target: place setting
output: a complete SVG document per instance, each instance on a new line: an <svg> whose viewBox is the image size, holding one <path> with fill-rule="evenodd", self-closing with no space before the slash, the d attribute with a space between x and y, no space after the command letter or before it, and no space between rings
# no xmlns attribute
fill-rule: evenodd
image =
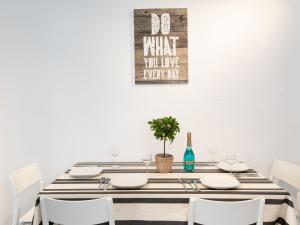
<svg viewBox="0 0 300 225"><path fill-rule="evenodd" d="M250 166L247 164L243 162L239 162L236 157L236 152L234 151L227 151L225 155L224 160L220 162L216 162L215 157L215 156L218 151L216 147L211 147L209 150L212 156L212 163L211 165L215 166L225 173L219 174L207 174L205 175L200 179L202 184L206 187L212 189L217 189L224 190L235 189L239 187L240 185L239 179L245 176L249 177L254 176L245 172L250 171ZM254 175L257 176L257 174Z"/></svg>
<svg viewBox="0 0 300 225"><path fill-rule="evenodd" d="M110 185L115 189L137 189L141 188L146 184L148 183L149 167L152 161L152 154L149 152L146 152L142 153L142 160L145 166L145 173L126 173L114 174L110 180Z"/></svg>
<svg viewBox="0 0 300 225"><path fill-rule="evenodd" d="M90 178L95 177L101 174L103 170L104 169L100 167L90 166L85 166L81 167L72 167L69 172L70 177L75 178Z"/></svg>
<svg viewBox="0 0 300 225"><path fill-rule="evenodd" d="M144 175L146 174L119 174L112 177L113 178L107 177L101 177L99 183L99 189L102 190L106 191L110 189L110 187L113 187L115 189L137 189L143 187L146 183L147 185L148 180L147 176Z"/></svg>
<svg viewBox="0 0 300 225"><path fill-rule="evenodd" d="M200 178L202 184L206 187L208 188L215 189L219 189L223 190L228 189L233 189L237 188L240 184L240 182L234 177L230 175L226 174L211 174L203 176L201 179Z"/></svg>
<svg viewBox="0 0 300 225"><path fill-rule="evenodd" d="M110 183L113 188L120 189L137 189L143 187L148 181L148 177L145 175L147 174L120 174L113 176L110 181Z"/></svg>
<svg viewBox="0 0 300 225"><path fill-rule="evenodd" d="M143 187L148 181L149 167L152 161L152 154L148 152L142 153L142 161L145 165L145 169L143 173L113 173L110 177L104 176L99 178L99 189L105 191L109 190L110 188L117 189L138 189ZM99 167L89 166L80 167L72 167L68 174L71 178L82 179L95 178L103 173L103 168ZM111 166L111 167L119 170L123 170L117 163L116 157L118 154L117 148L112 148L111 153L115 160L114 161Z"/></svg>
<svg viewBox="0 0 300 225"><path fill-rule="evenodd" d="M247 163L237 160L236 153L235 151L228 151L227 153L226 151L225 159L215 165L221 170L229 173L233 176L237 178L248 177L256 177L260 176L256 173L252 173L254 172Z"/></svg>

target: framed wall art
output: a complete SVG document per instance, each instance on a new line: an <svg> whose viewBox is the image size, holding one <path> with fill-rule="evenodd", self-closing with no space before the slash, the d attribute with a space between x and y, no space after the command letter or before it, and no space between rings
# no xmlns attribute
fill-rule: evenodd
<svg viewBox="0 0 300 225"><path fill-rule="evenodd" d="M176 83L188 83L188 24L187 9L183 8L167 8L163 9L134 9L134 36L135 58L135 84L161 84L165 83L169 84Z"/></svg>

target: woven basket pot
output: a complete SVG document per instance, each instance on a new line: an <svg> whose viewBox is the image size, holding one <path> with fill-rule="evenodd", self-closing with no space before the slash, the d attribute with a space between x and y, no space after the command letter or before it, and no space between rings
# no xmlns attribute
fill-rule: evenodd
<svg viewBox="0 0 300 225"><path fill-rule="evenodd" d="M165 154L165 156L162 154L157 154L155 155L156 165L157 171L160 173L169 173L172 169L172 164L174 159L173 155L169 154Z"/></svg>

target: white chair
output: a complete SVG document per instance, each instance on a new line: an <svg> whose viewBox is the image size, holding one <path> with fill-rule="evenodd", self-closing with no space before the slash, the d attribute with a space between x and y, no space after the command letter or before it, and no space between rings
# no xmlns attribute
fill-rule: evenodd
<svg viewBox="0 0 300 225"><path fill-rule="evenodd" d="M112 199L108 197L93 200L75 201L67 201L57 200L43 197L39 200L41 200L41 209L43 225L49 225L49 222L53 222L54 224L73 225L80 225L84 224L87 225L100 224L105 222L109 222L109 225L115 225L113 217L113 206Z"/></svg>
<svg viewBox="0 0 300 225"><path fill-rule="evenodd" d="M291 163L286 161L278 160L274 159L272 167L270 173L270 179L278 183L278 181L282 181L286 183L294 188L298 191L296 205L296 209L298 212L298 216L300 213L300 166Z"/></svg>
<svg viewBox="0 0 300 225"><path fill-rule="evenodd" d="M294 187L298 190L300 190L300 166L296 165L286 161L278 160L274 160L273 163L270 173L270 178L275 181L277 180L281 180Z"/></svg>
<svg viewBox="0 0 300 225"><path fill-rule="evenodd" d="M265 200L263 198L259 198L251 200L244 201L230 202L214 201L197 198L190 198L188 217L188 225L192 225L195 223L207 225L247 225L256 223L258 225L263 225L263 216Z"/></svg>
<svg viewBox="0 0 300 225"><path fill-rule="evenodd" d="M32 164L14 172L9 176L13 191L14 199L14 211L12 225L16 225L31 224L33 216L34 210L34 206L30 205L31 209L26 211L22 210L21 206L26 198L26 201L30 201L34 204L37 197L38 192L42 189L43 185L42 176L38 164ZM25 193L28 195L24 196L24 194Z"/></svg>

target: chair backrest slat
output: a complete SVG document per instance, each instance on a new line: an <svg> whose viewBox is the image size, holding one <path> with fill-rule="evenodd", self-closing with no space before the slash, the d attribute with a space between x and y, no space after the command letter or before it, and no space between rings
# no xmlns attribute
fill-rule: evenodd
<svg viewBox="0 0 300 225"><path fill-rule="evenodd" d="M10 180L12 184L14 191L15 195L19 195L20 193L24 191L28 188L36 183L40 182L42 179L42 177L38 164L32 164L13 172L10 176Z"/></svg>
<svg viewBox="0 0 300 225"><path fill-rule="evenodd" d="M299 190L300 190L300 166L296 165L286 161L278 160L274 160L273 163L270 174L271 176L283 181Z"/></svg>
<svg viewBox="0 0 300 225"><path fill-rule="evenodd" d="M104 198L92 200L80 201L66 201L58 200L47 198L41 197L41 208L42 214L43 224L48 225L50 221L56 224L73 225L80 225L84 224L86 225L101 224L105 222L109 222L109 225L114 225L113 214L112 216L113 211L112 206L113 206L111 198Z"/></svg>
<svg viewBox="0 0 300 225"><path fill-rule="evenodd" d="M213 201L197 198L190 198L189 212L188 225L192 225L195 223L209 225L213 225L217 224L228 225L254 224L261 225L263 224L263 215L265 199L259 198L253 200L234 202L229 202Z"/></svg>

